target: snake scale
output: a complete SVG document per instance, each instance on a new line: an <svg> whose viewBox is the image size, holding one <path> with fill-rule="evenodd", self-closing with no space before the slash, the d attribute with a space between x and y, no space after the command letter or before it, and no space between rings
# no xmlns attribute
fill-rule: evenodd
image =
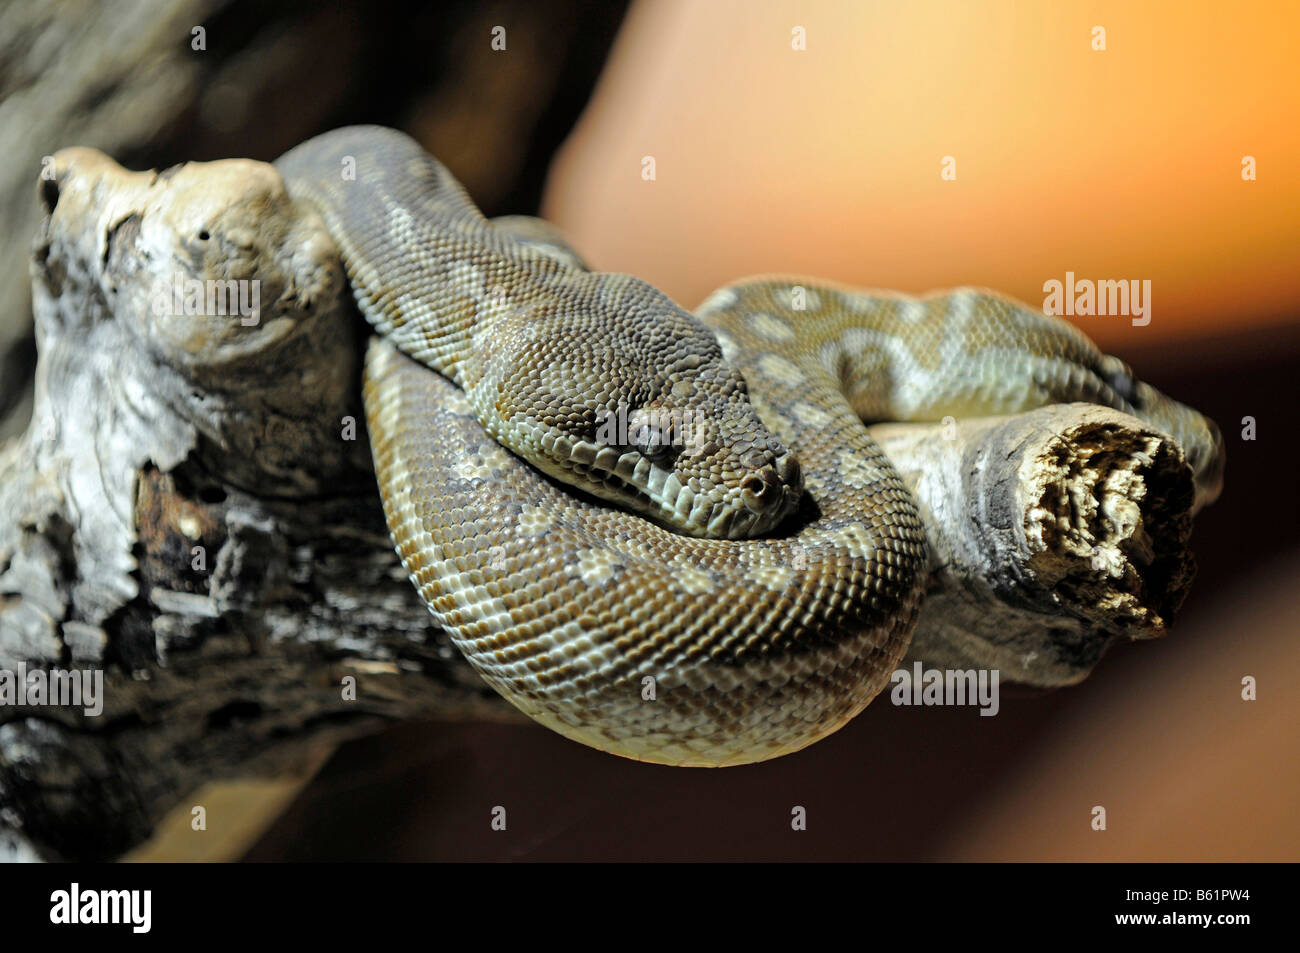
<svg viewBox="0 0 1300 953"><path fill-rule="evenodd" d="M338 246L358 305L376 332L366 355L363 399L386 518L402 562L429 610L482 677L525 714L570 738L626 757L675 765L730 765L763 760L800 749L843 726L882 690L907 648L924 582L926 545L918 512L905 486L862 422L1015 413L1053 402L1092 401L1133 414L1168 432L1184 447L1201 498L1217 494L1223 447L1213 423L1144 384L1068 324L989 292L967 289L917 299L763 278L716 291L693 315L636 277L590 271L550 228L531 219L487 220L445 168L401 132L356 126L309 139L276 162L293 197L315 207Z"/></svg>

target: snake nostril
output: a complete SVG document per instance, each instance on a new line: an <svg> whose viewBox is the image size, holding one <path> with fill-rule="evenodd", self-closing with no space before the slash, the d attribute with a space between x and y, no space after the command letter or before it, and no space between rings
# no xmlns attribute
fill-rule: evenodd
<svg viewBox="0 0 1300 953"><path fill-rule="evenodd" d="M770 514L793 498L797 498L802 489L802 472L799 464L792 454L786 454L772 462L752 470L740 481L739 486L742 492L742 501L751 512L760 515Z"/></svg>
<svg viewBox="0 0 1300 953"><path fill-rule="evenodd" d="M769 488L766 481L756 474L752 474L744 479L740 484L742 491L755 497L761 500Z"/></svg>
<svg viewBox="0 0 1300 953"><path fill-rule="evenodd" d="M780 477L775 466L769 464L751 472L742 479L739 485L742 492L742 501L749 510L757 515L766 516L776 512L787 495L782 491L786 485Z"/></svg>

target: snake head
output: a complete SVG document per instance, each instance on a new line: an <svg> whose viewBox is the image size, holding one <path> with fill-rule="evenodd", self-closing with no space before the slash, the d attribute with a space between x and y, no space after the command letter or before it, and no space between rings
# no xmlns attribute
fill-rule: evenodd
<svg viewBox="0 0 1300 953"><path fill-rule="evenodd" d="M534 465L567 484L640 513L673 530L695 537L741 539L769 532L798 506L803 484L800 466L791 451L766 428L749 400L744 380L724 359L715 338L701 322L651 286L626 275L592 275L579 306L563 301L548 313L534 312L494 338L497 370L491 374L493 436Z"/></svg>

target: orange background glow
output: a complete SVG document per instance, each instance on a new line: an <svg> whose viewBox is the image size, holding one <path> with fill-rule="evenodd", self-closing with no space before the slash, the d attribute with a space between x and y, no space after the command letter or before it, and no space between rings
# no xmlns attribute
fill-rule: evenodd
<svg viewBox="0 0 1300 953"><path fill-rule="evenodd" d="M1073 319L1101 345L1221 333L1293 319L1300 285L1300 77L1293 48L1300 31L1300 4L1103 2L1067 5L1044 2L703 3L669 0L634 6L588 112L553 167L544 214L562 226L595 268L637 273L692 308L715 286L747 275L776 272L913 292L964 284L989 286L1041 306L1044 282L1072 271L1079 278L1152 280L1152 323L1138 328L1120 316ZM1257 158L1257 181L1242 181L1242 157ZM944 155L956 158L956 181L939 176ZM655 158L657 180L642 181L642 156ZM805 27L807 50L791 50L793 27ZM1105 27L1106 51L1093 51L1093 26Z"/></svg>

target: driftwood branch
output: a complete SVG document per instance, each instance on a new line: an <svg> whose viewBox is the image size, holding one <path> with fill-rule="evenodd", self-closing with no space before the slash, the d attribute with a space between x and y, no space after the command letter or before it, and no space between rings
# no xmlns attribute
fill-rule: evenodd
<svg viewBox="0 0 1300 953"><path fill-rule="evenodd" d="M930 591L922 607L908 658L938 669L998 669L1004 679L1042 686L1070 685L1084 678L1117 638L1142 639L1164 636L1187 592L1195 569L1187 545L1191 529L1192 483L1181 451L1174 441L1128 415L1093 404L1055 405L1012 417L975 419L944 425L881 424L871 428L920 504L930 549Z"/></svg>
<svg viewBox="0 0 1300 953"><path fill-rule="evenodd" d="M93 149L59 152L54 177L39 183L45 213L31 269L40 358L33 421L27 433L0 450L0 671L72 669L102 672L101 711L69 706L0 704L0 837L14 855L111 858L138 844L182 797L212 779L306 771L331 746L396 719L517 716L479 681L427 615L393 553L373 483L356 381L361 334L333 247L314 239L315 214L291 203L271 166L243 161L185 165L161 174L127 172ZM932 550L931 585L916 637L914 657L940 667L992 666L1037 685L1082 679L1111 640L1162 634L1186 590L1191 479L1175 444L1132 418L1083 404L1008 418L875 430L922 503ZM174 307L177 280L257 281L258 313L208 317Z"/></svg>

